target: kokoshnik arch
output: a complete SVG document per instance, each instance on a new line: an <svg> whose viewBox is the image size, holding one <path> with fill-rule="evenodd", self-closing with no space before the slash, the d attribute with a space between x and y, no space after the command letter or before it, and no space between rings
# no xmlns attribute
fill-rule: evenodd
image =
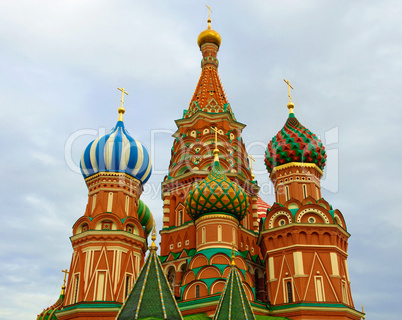
<svg viewBox="0 0 402 320"><path fill-rule="evenodd" d="M270 141L266 151L265 164L275 189L275 202L270 206L258 196L259 188L252 172L252 157L247 154L242 136L245 125L237 120L219 79L217 54L221 43L221 35L211 28L210 16L207 29L200 33L197 41L202 53L201 74L190 102L177 123L168 172L162 183L163 221L159 257L156 252L154 219L150 211L140 198L144 185L152 173L151 159L145 147L128 133L123 120L125 90L119 88L122 94L118 120L111 132L92 141L83 152L80 165L88 190L88 202L84 214L75 222L71 239L73 250L67 286L63 285L60 297L56 303L42 312L36 319L121 319L266 319L361 319L365 314L354 309L347 263L348 232L343 214L322 198L320 182L326 162L325 148L317 137L297 120L290 94L291 84L285 80L289 89L289 114L284 126ZM152 244L148 249L147 238L153 228Z"/></svg>

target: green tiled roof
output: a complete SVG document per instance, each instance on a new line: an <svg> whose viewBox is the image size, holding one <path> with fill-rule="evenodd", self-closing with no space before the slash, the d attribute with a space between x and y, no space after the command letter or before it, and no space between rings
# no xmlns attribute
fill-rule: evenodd
<svg viewBox="0 0 402 320"><path fill-rule="evenodd" d="M192 315L184 316L184 320L211 320L211 318L209 317L204 313L200 314L198 314Z"/></svg>
<svg viewBox="0 0 402 320"><path fill-rule="evenodd" d="M53 305L48 308L44 310L38 315L36 319L39 320L55 320L57 319L55 314L57 311L62 309L63 303L65 296L66 295L62 292L60 295L58 300Z"/></svg>
<svg viewBox="0 0 402 320"><path fill-rule="evenodd" d="M256 320L290 320L289 318L283 317L267 316L256 315Z"/></svg>
<svg viewBox="0 0 402 320"><path fill-rule="evenodd" d="M251 306L244 289L240 276L236 267L232 265L226 284L218 305L215 315L214 320L255 320L255 317L251 308Z"/></svg>
<svg viewBox="0 0 402 320"><path fill-rule="evenodd" d="M151 246L149 254L134 285L132 290L119 312L117 320L152 319L158 319L181 320L183 319L178 307L175 299L162 269L161 263L156 253L156 247Z"/></svg>

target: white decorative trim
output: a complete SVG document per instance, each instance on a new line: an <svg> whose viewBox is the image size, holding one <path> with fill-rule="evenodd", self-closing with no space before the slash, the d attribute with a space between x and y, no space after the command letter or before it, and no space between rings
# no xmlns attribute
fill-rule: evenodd
<svg viewBox="0 0 402 320"><path fill-rule="evenodd" d="M278 211L270 218L269 225L269 229L272 229L273 227L274 222L276 219L278 217L283 215L287 217L288 219L289 224L292 223L292 218L290 214L288 212L284 211Z"/></svg>
<svg viewBox="0 0 402 320"><path fill-rule="evenodd" d="M330 223L328 217L321 211L317 209L313 208L309 208L305 209L298 214L297 221L295 222L300 223L303 216L307 213L311 212L315 213L319 215L323 218L325 223L328 224Z"/></svg>
<svg viewBox="0 0 402 320"><path fill-rule="evenodd" d="M334 218L336 223L339 224L342 228L346 228L345 227L343 224L343 223L338 214L334 213Z"/></svg>

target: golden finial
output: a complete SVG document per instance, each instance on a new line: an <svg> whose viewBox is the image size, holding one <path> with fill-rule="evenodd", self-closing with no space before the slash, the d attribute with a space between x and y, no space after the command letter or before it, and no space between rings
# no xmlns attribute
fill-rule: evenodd
<svg viewBox="0 0 402 320"><path fill-rule="evenodd" d="M209 43L214 43L219 47L221 43L221 37L218 32L217 32L211 28L211 13L213 12L210 7L207 4L206 6L209 10L207 23L208 23L207 29L201 32L198 37L197 42L200 48L204 44L208 42Z"/></svg>
<svg viewBox="0 0 402 320"><path fill-rule="evenodd" d="M232 242L232 246L231 257L231 266L236 266L235 259L235 246L234 242Z"/></svg>
<svg viewBox="0 0 402 320"><path fill-rule="evenodd" d="M364 314L362 319L364 320L365 318L365 313L363 305L361 305L362 309L362 313Z"/></svg>
<svg viewBox="0 0 402 320"><path fill-rule="evenodd" d="M66 284L66 280L67 274L69 274L68 270L66 269L61 271L64 273L64 279L62 288L61 295L64 295L65 293Z"/></svg>
<svg viewBox="0 0 402 320"><path fill-rule="evenodd" d="M253 162L255 162L255 158L254 160L253 156L249 155L247 156L250 158L251 162L250 161L251 171L251 177L253 181L255 179L255 175L253 173Z"/></svg>
<svg viewBox="0 0 402 320"><path fill-rule="evenodd" d="M208 25L208 29L211 29L211 15L210 17L211 11L213 14L213 12L209 6L207 4L206 6L208 9L209 10L208 15L208 21L207 19Z"/></svg>
<svg viewBox="0 0 402 320"><path fill-rule="evenodd" d="M123 121L123 115L125 112L124 105L123 107L124 101L124 94L129 95L128 92L126 92L124 88L116 88L122 92L121 103L121 105L118 110L119 116L118 122L119 121Z"/></svg>
<svg viewBox="0 0 402 320"><path fill-rule="evenodd" d="M213 155L214 153L215 157L214 161L219 161L219 157L218 142L217 133L218 135L218 129L215 127L211 127L211 131L212 129L215 133L215 149L213 151Z"/></svg>
<svg viewBox="0 0 402 320"><path fill-rule="evenodd" d="M293 113L294 104L293 103L291 100L290 88L291 89L295 90L294 89L287 80L283 79L288 86L288 90L289 104L288 102L287 106L289 110L289 113Z"/></svg>
<svg viewBox="0 0 402 320"><path fill-rule="evenodd" d="M153 227L151 235L152 242L151 247L151 251L152 249L156 250L157 248L155 243L156 237L156 223L154 219L153 223Z"/></svg>

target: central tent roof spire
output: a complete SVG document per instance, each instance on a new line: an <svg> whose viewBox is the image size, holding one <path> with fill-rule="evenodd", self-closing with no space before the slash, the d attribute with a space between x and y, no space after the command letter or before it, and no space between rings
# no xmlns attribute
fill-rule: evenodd
<svg viewBox="0 0 402 320"><path fill-rule="evenodd" d="M209 12L208 25L206 29L199 34L197 42L200 48L203 57L201 63L202 72L187 111L185 109L183 118L189 118L198 111L202 111L210 113L218 113L229 112L234 120L236 120L226 96L218 74L218 69L219 63L217 56L221 42L221 37L219 33L211 28L211 23L210 14L212 11L207 5Z"/></svg>

